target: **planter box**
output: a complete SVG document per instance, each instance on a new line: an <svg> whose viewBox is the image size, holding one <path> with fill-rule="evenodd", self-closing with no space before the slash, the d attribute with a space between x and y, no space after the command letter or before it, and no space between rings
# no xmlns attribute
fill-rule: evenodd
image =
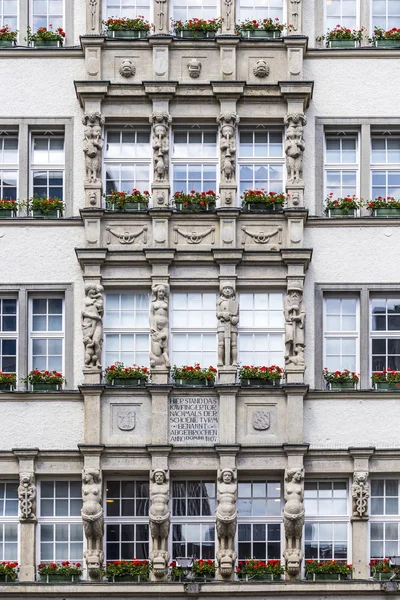
<svg viewBox="0 0 400 600"><path fill-rule="evenodd" d="M277 379L269 379L269 380L254 378L250 378L252 379L245 379L241 380L241 385L244 386L272 387L279 386L281 385L281 378Z"/></svg>
<svg viewBox="0 0 400 600"><path fill-rule="evenodd" d="M210 202L206 205L192 205L186 206L182 203L177 203L174 205L177 212L190 212L194 213L201 212L206 212L215 210L216 205L215 202L210 204Z"/></svg>
<svg viewBox="0 0 400 600"><path fill-rule="evenodd" d="M213 387L214 383L215 382L207 379L196 379L192 378L194 379L184 379L174 380L174 384L177 386L194 387Z"/></svg>
<svg viewBox="0 0 400 600"><path fill-rule="evenodd" d="M376 39L374 43L375 47L388 48L400 48L400 39Z"/></svg>
<svg viewBox="0 0 400 600"><path fill-rule="evenodd" d="M40 575L40 580L41 582L52 583L75 583L80 581L82 577L74 575L69 575L53 574L51 575Z"/></svg>
<svg viewBox="0 0 400 600"><path fill-rule="evenodd" d="M334 40L328 41L327 46L329 48L355 48L359 46L359 42L356 40L352 40L347 39L343 40Z"/></svg>
<svg viewBox="0 0 400 600"><path fill-rule="evenodd" d="M283 205L279 204L267 205L263 203L256 203L252 202L254 203L246 203L244 206L245 210L253 212L269 212L282 211L283 209Z"/></svg>
<svg viewBox="0 0 400 600"><path fill-rule="evenodd" d="M378 572L371 576L376 580L381 581L387 581L391 579L393 577L394 573L392 572Z"/></svg>
<svg viewBox="0 0 400 600"><path fill-rule="evenodd" d="M332 390L355 390L356 388L356 384L351 382L333 382L328 384L329 389Z"/></svg>
<svg viewBox="0 0 400 600"><path fill-rule="evenodd" d="M400 208L377 208L373 210L373 216L378 217L400 217Z"/></svg>
<svg viewBox="0 0 400 600"><path fill-rule="evenodd" d="M277 39L281 39L282 32L273 30L256 30L254 31L248 30L246 31L241 31L240 34L242 38L247 39L267 39L272 40Z"/></svg>
<svg viewBox="0 0 400 600"><path fill-rule="evenodd" d="M396 384L397 383L381 382L376 382L374 385L376 390L391 391L396 391L400 392L400 382Z"/></svg>
<svg viewBox="0 0 400 600"><path fill-rule="evenodd" d="M0 383L0 392L12 392L14 388L10 384L6 383Z"/></svg>
<svg viewBox="0 0 400 600"><path fill-rule="evenodd" d="M116 379L112 380L111 385L117 386L128 387L145 387L146 383L145 379L120 378L114 378Z"/></svg>
<svg viewBox="0 0 400 600"><path fill-rule="evenodd" d="M147 210L148 208L148 204L144 203L132 202L126 202L123 206L119 206L117 207L108 202L106 202L106 206L108 210L116 211L131 212L143 210Z"/></svg>
<svg viewBox="0 0 400 600"><path fill-rule="evenodd" d="M62 215L62 211L55 209L56 210L52 210L45 213L39 210L33 210L31 215L35 218L47 218L51 219L60 218Z"/></svg>
<svg viewBox="0 0 400 600"><path fill-rule="evenodd" d="M197 40L204 39L215 39L216 33L214 32L204 32L198 31L200 32L189 30L183 30L179 32L175 32L176 37L180 37L180 38Z"/></svg>
<svg viewBox="0 0 400 600"><path fill-rule="evenodd" d="M347 211L344 210L339 208L335 208L331 209L328 209L328 216L331 217L339 217L343 218L350 217L354 218L356 215L356 209L350 209Z"/></svg>
<svg viewBox="0 0 400 600"><path fill-rule="evenodd" d="M0 210L0 219L8 218L12 218L16 216L16 213L14 212L16 211L3 209L4 210Z"/></svg>
<svg viewBox="0 0 400 600"><path fill-rule="evenodd" d="M60 41L56 40L37 40L33 42L35 48L40 47L60 47Z"/></svg>
<svg viewBox="0 0 400 600"><path fill-rule="evenodd" d="M351 578L347 575L345 575L338 573L307 573L307 580L312 581L338 581L347 580Z"/></svg>
<svg viewBox="0 0 400 600"><path fill-rule="evenodd" d="M113 31L109 30L105 33L108 38L131 39L147 39L148 35L148 30L123 30Z"/></svg>
<svg viewBox="0 0 400 600"><path fill-rule="evenodd" d="M7 583L12 583L17 581L17 577L15 578L13 578L7 575L2 574L1 576L0 574L0 583L9 582Z"/></svg>
<svg viewBox="0 0 400 600"><path fill-rule="evenodd" d="M33 383L35 384L31 384L32 391L46 391L50 392L57 391L62 388L59 384L55 383Z"/></svg>
<svg viewBox="0 0 400 600"><path fill-rule="evenodd" d="M131 582L139 582L141 581L144 582L148 580L140 577L141 576L127 575L123 575L119 576L113 576L111 580L108 580L116 583Z"/></svg>
<svg viewBox="0 0 400 600"><path fill-rule="evenodd" d="M249 575L239 576L239 580L242 581L265 581L263 582L272 581L280 581L281 579L281 575L275 575L271 573L264 573L266 574L253 575Z"/></svg>
<svg viewBox="0 0 400 600"><path fill-rule="evenodd" d="M15 44L14 40L0 40L0 49L1 47L8 48L13 47Z"/></svg>

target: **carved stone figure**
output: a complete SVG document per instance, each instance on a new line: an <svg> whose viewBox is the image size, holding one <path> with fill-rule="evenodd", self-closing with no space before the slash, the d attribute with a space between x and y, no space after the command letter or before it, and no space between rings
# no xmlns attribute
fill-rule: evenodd
<svg viewBox="0 0 400 600"><path fill-rule="evenodd" d="M150 335L151 339L150 358L150 363L151 367L169 367L170 363L168 353L168 327L169 321L168 316L169 300L168 302L169 290L168 284L157 284L152 287L152 299L150 307Z"/></svg>
<svg viewBox="0 0 400 600"><path fill-rule="evenodd" d="M198 78L200 75L201 70L202 66L202 63L195 58L192 58L187 64L189 75L192 78Z"/></svg>
<svg viewBox="0 0 400 600"><path fill-rule="evenodd" d="M364 518L368 517L368 500L370 493L370 487L368 481L368 472L354 472L353 477L353 483L351 488L352 502L352 513L353 517L359 518L363 517Z"/></svg>
<svg viewBox="0 0 400 600"><path fill-rule="evenodd" d="M220 296L217 301L216 311L218 322L217 332L218 338L218 366L228 365L237 366L237 325L239 321L239 303L237 302L233 284L226 282L223 285Z"/></svg>
<svg viewBox="0 0 400 600"><path fill-rule="evenodd" d="M93 578L99 577L98 570L102 563L104 558L102 547L104 530L104 517L102 503L102 480L100 471L97 469L84 469L82 473L82 493L83 505L81 511L83 526L87 543L87 550L85 553L85 557L90 576Z"/></svg>
<svg viewBox="0 0 400 600"><path fill-rule="evenodd" d="M85 155L86 181L88 183L96 183L100 177L102 157L101 157L103 145L102 128L105 121L101 114L97 112L85 115L82 120L83 124L85 125L83 150Z"/></svg>
<svg viewBox="0 0 400 600"><path fill-rule="evenodd" d="M232 10L233 0L224 0L225 8L225 17L226 27L227 31L230 31L232 22L231 17Z"/></svg>
<svg viewBox="0 0 400 600"><path fill-rule="evenodd" d="M19 510L19 520L36 519L36 490L34 473L20 473L20 483L18 488Z"/></svg>
<svg viewBox="0 0 400 600"><path fill-rule="evenodd" d="M221 178L222 182L235 182L236 147L235 136L236 126L239 121L239 117L234 113L230 114L221 114L217 120L220 125L220 140L221 162Z"/></svg>
<svg viewBox="0 0 400 600"><path fill-rule="evenodd" d="M166 472L161 469L157 469L151 474L150 493L150 504L149 515L150 529L152 540L152 550L150 554L150 559L153 564L153 571L156 577L163 577L167 572L170 556L168 550L168 540L170 525L169 494L169 483Z"/></svg>
<svg viewBox="0 0 400 600"><path fill-rule="evenodd" d="M301 0L290 0L291 6L291 24L293 27L293 31L297 31L299 27L299 11Z"/></svg>
<svg viewBox="0 0 400 600"><path fill-rule="evenodd" d="M284 300L285 336L285 360L286 364L304 365L305 331L306 311L303 299L303 286L301 281L291 281L288 285L288 292Z"/></svg>
<svg viewBox="0 0 400 600"><path fill-rule="evenodd" d="M89 3L91 15L91 29L93 32L96 28L96 20L97 6L98 0L89 0Z"/></svg>
<svg viewBox="0 0 400 600"><path fill-rule="evenodd" d="M285 119L286 128L285 147L287 174L288 183L299 183L302 179L303 171L302 167L303 163L303 155L305 148L305 144L303 136L303 127L306 123L306 118L304 115L299 113L300 114L288 114Z"/></svg>
<svg viewBox="0 0 400 600"><path fill-rule="evenodd" d="M169 160L169 126L171 122L171 117L168 113L162 112L154 112L150 118L153 128L152 145L154 157L153 161L154 167L154 176L156 181L163 182L168 180Z"/></svg>
<svg viewBox="0 0 400 600"><path fill-rule="evenodd" d="M270 67L269 67L264 59L260 59L258 60L257 60L253 68L253 72L256 77L263 78L268 76L270 72Z"/></svg>
<svg viewBox="0 0 400 600"><path fill-rule="evenodd" d="M85 286L85 294L84 309L81 314L81 321L83 336L83 341L85 349L85 363L86 367L91 368L101 369L101 360L103 336L103 332L102 319L104 310L103 295L104 289L101 285L90 283Z"/></svg>
<svg viewBox="0 0 400 600"><path fill-rule="evenodd" d="M286 544L284 554L286 565L286 569L291 576L295 576L300 573L301 562L303 555L301 548L301 541L304 522L304 473L302 468L295 468L287 471L285 477L285 483L284 496L285 504L283 512Z"/></svg>
<svg viewBox="0 0 400 600"><path fill-rule="evenodd" d="M124 59L121 63L119 70L120 75L124 77L129 78L135 75L136 71L136 67L133 65L132 61L128 59Z"/></svg>
<svg viewBox="0 0 400 600"><path fill-rule="evenodd" d="M156 12L157 18L157 23L156 21L157 26L160 31L164 29L164 25L165 9L166 0L156 0L157 6L157 14Z"/></svg>
<svg viewBox="0 0 400 600"><path fill-rule="evenodd" d="M237 497L237 483L235 480L235 475L233 469L224 469L218 471L217 482L218 480L217 495L218 505L216 511L216 527L219 545L219 549L216 555L222 577L228 577L231 575L237 556L234 550L234 544L237 522L237 509L236 505Z"/></svg>

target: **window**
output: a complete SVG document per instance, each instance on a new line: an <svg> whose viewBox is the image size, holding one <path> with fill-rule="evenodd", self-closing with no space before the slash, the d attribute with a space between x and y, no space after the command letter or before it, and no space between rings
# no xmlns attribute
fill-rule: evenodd
<svg viewBox="0 0 400 600"><path fill-rule="evenodd" d="M148 521L149 499L149 482L136 480L108 480L106 486L106 513L105 517L106 531L106 560L118 560L147 559L149 555L149 526Z"/></svg>
<svg viewBox="0 0 400 600"><path fill-rule="evenodd" d="M400 194L400 136L393 135L391 136L373 136L371 142L371 157L372 161L371 168L372 198L392 196L397 198Z"/></svg>
<svg viewBox="0 0 400 600"><path fill-rule="evenodd" d="M351 29L355 29L357 26L357 0L325 0L325 19L326 29L334 29L339 23Z"/></svg>
<svg viewBox="0 0 400 600"><path fill-rule="evenodd" d="M216 192L217 182L217 135L216 130L203 131L197 130L183 131L177 130L173 132L173 148L172 157L173 179L173 193L180 191L187 193L194 189L197 192L205 192L209 190Z"/></svg>
<svg viewBox="0 0 400 600"><path fill-rule="evenodd" d="M283 0L239 0L238 5L238 21L243 21L247 19L251 20L256 19L272 18L273 19L278 18L282 22L284 21L283 16Z"/></svg>
<svg viewBox="0 0 400 600"><path fill-rule="evenodd" d="M239 481L238 486L238 556L239 560L254 558L261 560L281 559L281 516L282 512L281 499L281 483L277 481Z"/></svg>
<svg viewBox="0 0 400 600"><path fill-rule="evenodd" d="M32 27L34 31L42 27L48 28L51 24L53 29L54 30L64 27L64 18L63 20L64 11L63 0L32 0Z"/></svg>
<svg viewBox="0 0 400 600"><path fill-rule="evenodd" d="M400 24L400 0L372 0L372 28L376 26L381 27L387 30L391 29L395 27L398 28Z"/></svg>
<svg viewBox="0 0 400 600"><path fill-rule="evenodd" d="M10 28L10 29L14 31L18 29L18 0L0 0L0 27L7 24Z"/></svg>
<svg viewBox="0 0 400 600"><path fill-rule="evenodd" d="M209 481L173 481L172 486L172 550L173 558L182 557L194 557L204 559L215 559L215 524L216 490L215 482Z"/></svg>
<svg viewBox="0 0 400 600"><path fill-rule="evenodd" d="M135 18L140 15L144 17L147 21L150 19L150 0L105 0L105 13L104 18L106 19L110 17L127 18Z"/></svg>
<svg viewBox="0 0 400 600"><path fill-rule="evenodd" d="M81 481L53 480L47 480L40 483L40 501L39 506L40 514L39 518L40 528L40 562L47 562L53 561L58 562L66 560L83 562L83 528L81 515L82 501Z"/></svg>
<svg viewBox="0 0 400 600"><path fill-rule="evenodd" d="M37 194L41 197L57 197L62 200L64 193L64 137L60 135L40 135L36 134L32 136L32 155L31 159L32 189L33 194Z"/></svg>
<svg viewBox="0 0 400 600"><path fill-rule="evenodd" d="M325 190L327 196L332 193L334 199L344 197L348 195L357 195L358 187L358 138L355 134L341 135L327 134L325 138Z"/></svg>
<svg viewBox="0 0 400 600"><path fill-rule="evenodd" d="M255 131L243 130L239 130L239 168L240 194L249 189L258 189L262 188L266 190L280 193L284 191L284 169L283 146L282 131L269 131L260 129Z"/></svg>
<svg viewBox="0 0 400 600"><path fill-rule="evenodd" d="M118 360L129 366L133 364L147 365L149 361L149 293L107 293L105 297L105 317L104 324L105 346L105 363L108 367Z"/></svg>
<svg viewBox="0 0 400 600"><path fill-rule="evenodd" d="M392 556L398 555L400 551L399 540L400 542L399 529L399 479L371 479L370 530L370 559L380 559Z"/></svg>
<svg viewBox="0 0 400 600"><path fill-rule="evenodd" d="M371 309L371 323L372 371L381 371L384 369L400 370L400 299L392 298L373 298L370 303Z"/></svg>
<svg viewBox="0 0 400 600"><path fill-rule="evenodd" d="M192 365L197 361L203 366L215 365L216 359L216 331L217 327L216 312L216 293L192 293L172 293L172 323L171 327L172 341L172 363L179 365Z"/></svg>
<svg viewBox="0 0 400 600"><path fill-rule="evenodd" d="M110 194L112 190L128 192L129 193L135 188L141 191L149 190L150 184L151 146L150 145L150 130L144 130L126 129L122 130L109 129L106 133L106 143L104 160L105 162L105 181L106 193Z"/></svg>
<svg viewBox="0 0 400 600"><path fill-rule="evenodd" d="M359 367L358 357L359 351L359 330L358 299L354 297L345 297L326 297L324 301L324 366L330 371L349 369L351 371L357 371Z"/></svg>
<svg viewBox="0 0 400 600"><path fill-rule="evenodd" d="M17 300L12 298L0 298L0 371L7 373L16 373L17 369Z"/></svg>
<svg viewBox="0 0 400 600"><path fill-rule="evenodd" d="M63 298L52 298L32 297L30 306L31 369L58 371L63 372L64 319L63 316Z"/></svg>
<svg viewBox="0 0 400 600"><path fill-rule="evenodd" d="M213 19L219 17L219 2L217 7L217 0L204 0L200 3L199 0L173 0L173 20L181 20L185 21L193 18L206 19Z"/></svg>
<svg viewBox="0 0 400 600"><path fill-rule="evenodd" d="M4 135L0 136L0 198L6 200L17 200L18 191L18 136L10 134L12 135Z"/></svg>
<svg viewBox="0 0 400 600"><path fill-rule="evenodd" d="M347 483L343 481L328 481L310 482L306 481L304 490L306 520L304 534L305 542L305 559L328 560L347 560L348 536L348 500Z"/></svg>
<svg viewBox="0 0 400 600"><path fill-rule="evenodd" d="M269 366L275 364L283 367L284 363L283 351L284 347L283 297L283 293L240 293L239 299L240 311L238 329L239 360L241 364L265 365Z"/></svg>
<svg viewBox="0 0 400 600"><path fill-rule="evenodd" d="M18 483L10 481L0 481L0 561L18 561Z"/></svg>

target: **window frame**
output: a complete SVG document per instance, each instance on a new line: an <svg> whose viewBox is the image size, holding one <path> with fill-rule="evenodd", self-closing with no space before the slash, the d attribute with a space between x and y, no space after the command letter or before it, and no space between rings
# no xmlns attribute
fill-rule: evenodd
<svg viewBox="0 0 400 600"><path fill-rule="evenodd" d="M106 20L107 18L107 0L102 0L101 4L102 18L102 19ZM153 4L152 0L149 0L149 16L148 20L150 23L154 21L154 15ZM127 16L127 15L122 13L120 14L110 15L119 18L123 18ZM140 7L139 11L136 16L140 15L143 9L141 8ZM137 6L137 0L132 0L132 3L135 3ZM120 7L121 5L121 0L119 0L120 4ZM122 7L121 6L121 11L122 11Z"/></svg>
<svg viewBox="0 0 400 600"><path fill-rule="evenodd" d="M0 162L0 173L5 172L16 172L16 196L15 200L18 201L19 197L19 187L20 165L20 146L19 133L18 129L8 129L10 130L1 132L0 137L0 157L4 151L4 140L12 138L17 140L17 159L15 163ZM4 188L3 180L1 177L0 188L0 198L5 198L4 193L3 194Z"/></svg>
<svg viewBox="0 0 400 600"><path fill-rule="evenodd" d="M29 371L33 369L33 339L44 339L48 340L53 339L62 339L62 367L61 372L65 377L65 347L66 349L65 340L66 327L65 318L65 296L49 293L51 294L29 294L29 325L28 329L29 339L29 365L28 367ZM33 299L44 299L48 302L50 300L62 300L62 331L41 331L39 332L33 331ZM46 355L46 363L48 360L48 352ZM46 317L50 314L47 312ZM48 368L45 370L53 370Z"/></svg>
<svg viewBox="0 0 400 600"><path fill-rule="evenodd" d="M377 163L373 162L373 154L372 145L373 139L385 139L385 150L386 160L388 157L388 150L387 141L390 139L398 139L400 144L400 130L393 129L392 132L386 131L388 132L371 131L370 142L371 148L370 171L370 196L373 200L377 195L373 192L373 173L375 172L386 173L385 177L386 181L385 186L386 191L384 196L392 195L387 193L388 183L388 177L390 173L396 172L400 175L400 160L396 163L392 163L387 161L382 163ZM398 187L400 188L400 183Z"/></svg>
<svg viewBox="0 0 400 600"><path fill-rule="evenodd" d="M37 30L33 27L34 13L34 0L29 1L29 21L31 28L35 31ZM65 0L62 0L62 23L61 27L65 32L66 26L65 28L66 16L66 4ZM46 27L48 27L50 23L49 22L50 18L49 13L49 0L47 0L47 7L46 18L47 22ZM53 27L53 31L57 28ZM55 16L57 15L52 15Z"/></svg>
<svg viewBox="0 0 400 600"><path fill-rule="evenodd" d="M400 340L400 330L372 330L372 323L373 318L372 313L372 301L375 299L385 299L386 310L385 317L388 317L387 306L387 300L395 299L395 295L382 292L383 293L373 294L373 293L369 295L369 309L368 313L369 321L369 353L370 357L369 362L369 373L371 377L373 373L372 364L373 353L372 348L372 343L373 339L385 339L386 341L390 339L396 339ZM386 346L385 361L387 366L389 354L387 351L387 344ZM400 300L400 291L397 295Z"/></svg>
<svg viewBox="0 0 400 600"><path fill-rule="evenodd" d="M6 542L4 538L4 526L8 524L17 524L17 544L16 546L17 550L15 562L20 563L20 527L19 514L18 487L19 483L17 480L9 479L1 479L0 483L7 485L8 484L12 484L16 486L17 492L16 500L17 502L17 514L8 516L4 514L0 514L0 530L3 535L1 536L0 547L2 547L3 557L3 561L13 560L4 557L4 546ZM6 487L4 497L6 499ZM4 512L6 505L4 502Z"/></svg>
<svg viewBox="0 0 400 600"><path fill-rule="evenodd" d="M0 320L4 314L2 310L3 300L15 300L16 304L16 327L15 331L11 332L4 332L1 328L2 324L0 322L0 341L7 340L16 339L16 369L15 373L18 382L19 376L19 334L20 336L19 327L20 321L19 310L19 306L18 297L14 294L9 294L0 292ZM2 352L2 347L1 345L0 360L0 370L6 373L10 373L10 371L5 371L3 367L2 360L3 353Z"/></svg>
<svg viewBox="0 0 400 600"><path fill-rule="evenodd" d="M376 473L371 476L370 482L371 486L371 494L369 500L369 514L368 537L368 556L370 561L372 559L371 544L372 544L371 525L374 524L383 524L383 542L386 543L386 523L396 523L398 531L397 539L398 551L400 551L400 477L390 477ZM372 514L372 498L376 496L372 496L372 480L385 480L385 490L386 488L386 480L393 479L397 480L398 489L398 493L397 497L398 501L398 514ZM388 495L384 495L384 500ZM381 558L387 558L385 556Z"/></svg>
<svg viewBox="0 0 400 600"><path fill-rule="evenodd" d="M269 6L266 8L264 8L265 4L265 0L253 0L252 12L254 19L261 18L267 18L271 17L273 19L278 17L281 23L286 21L287 8L287 4L286 0L281 1L282 6L281 8L282 14L282 18L276 14L272 14ZM241 7L240 8L241 0L236 0L236 22L243 21L246 17L242 18L240 15ZM256 5L259 5L260 10L264 10L263 16L257 17L257 10ZM267 0L268 4L275 0Z"/></svg>
<svg viewBox="0 0 400 600"><path fill-rule="evenodd" d="M360 297L356 294L337 294L325 293L323 296L323 320L322 324L323 332L323 357L324 369L327 364L326 346L328 339L334 339L338 338L343 339L355 339L356 345L356 365L355 372L360 373ZM354 332L346 331L327 331L326 326L327 313L326 310L326 302L328 298L339 298L341 301L344 298L354 298L356 301L356 325L355 336ZM337 370L342 370L346 368L341 365ZM340 313L340 318L342 317L342 313ZM341 353L341 362L342 360L342 351Z"/></svg>
<svg viewBox="0 0 400 600"><path fill-rule="evenodd" d="M360 9L358 0L354 0L355 4L355 21L354 25L348 25L346 21L347 17L343 17L343 0L339 0L341 5L341 16L337 18L334 24L339 23L351 29L358 29L360 25ZM324 33L328 28L332 29L332 25L329 25L327 19L328 19L327 10L326 4L324 3L323 11L324 29L323 27Z"/></svg>
<svg viewBox="0 0 400 600"><path fill-rule="evenodd" d="M334 131L326 129L324 133L324 173L323 177L324 183L324 198L327 198L328 194L327 173L331 171L340 171L341 173L345 172L356 171L356 180L355 193L356 197L360 198L360 132L356 130L342 131ZM342 152L342 140L347 137L355 138L356 142L356 163L345 163L341 162L335 163L328 163L327 158L327 138L332 138L337 136L340 141L340 152ZM343 197L343 192L341 191L339 197ZM341 190L344 188L343 184L341 182ZM357 209L357 214L360 212Z"/></svg>
<svg viewBox="0 0 400 600"><path fill-rule="evenodd" d="M203 7L204 2L201 3L200 7L196 4L193 5L197 10L196 15L190 16L188 12L190 7L190 0L171 0L169 8L170 12L170 16L173 20L177 20L177 16L175 16L175 12L176 4L181 2L186 4L186 16L185 20L196 17L200 19L209 18L204 16L203 15L203 11L204 5ZM210 17L211 19L213 18L217 19L220 15L219 16L220 10L220 4L219 0L213 0L215 3L215 8L216 10L215 15ZM201 12L197 9L201 8ZM181 16L180 18L182 21L183 19Z"/></svg>
<svg viewBox="0 0 400 600"><path fill-rule="evenodd" d="M369 18L370 24L370 31L373 31L374 27L376 24L375 22L374 24L373 8L373 4L374 0L370 0L372 1L369 3L370 13L370 20ZM391 29L391 28L388 23L389 16L388 11L388 0L385 0L386 5L385 18L385 22L386 22L385 26L385 30L387 30ZM400 9L399 11L399 15L400 15ZM400 17L399 16L399 21L400 21Z"/></svg>
<svg viewBox="0 0 400 600"><path fill-rule="evenodd" d="M66 204L65 197L66 162L66 148L65 131L60 135L61 131L57 130L43 134L41 131L37 132L33 128L30 133L30 143L29 166L29 196L32 197L34 193L34 173L42 171L47 172L47 189L51 188L49 181L49 173L54 172L61 172L63 181L62 186L62 201ZM48 140L53 139L63 139L64 145L63 151L64 155L64 163L41 163L34 163L34 144L36 138L43 138ZM49 192L46 197L50 197Z"/></svg>

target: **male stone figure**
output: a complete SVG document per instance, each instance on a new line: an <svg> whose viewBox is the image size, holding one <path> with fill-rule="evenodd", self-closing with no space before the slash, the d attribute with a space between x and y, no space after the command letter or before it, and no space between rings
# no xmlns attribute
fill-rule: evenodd
<svg viewBox="0 0 400 600"><path fill-rule="evenodd" d="M168 181L169 145L169 138L168 134L171 121L171 117L167 113L161 112L154 112L150 118L153 128L152 146L154 158L153 160L154 166L154 173L155 181L160 182Z"/></svg>
<svg viewBox="0 0 400 600"><path fill-rule="evenodd" d="M234 565L237 557L234 547L234 543L237 523L237 510L236 506L237 496L237 484L235 480L235 475L232 469L218 470L217 482L218 480L217 494L218 506L216 510L216 525L219 547L217 554L217 559L222 577L228 577L232 574Z"/></svg>
<svg viewBox="0 0 400 600"><path fill-rule="evenodd" d="M160 283L152 286L152 298L150 308L150 365L152 368L157 367L163 367L168 368L170 365L168 354L168 330L169 326L168 307L169 285Z"/></svg>
<svg viewBox="0 0 400 600"><path fill-rule="evenodd" d="M303 127L306 123L306 117L302 114L291 114L286 116L285 121L286 127L285 148L287 172L287 179L289 184L299 183L302 179L303 173L303 155L305 148L305 144L303 136Z"/></svg>
<svg viewBox="0 0 400 600"><path fill-rule="evenodd" d="M82 120L82 121L85 126L83 151L85 155L86 183L96 183L100 177L102 160L101 155L103 146L102 127L105 121L101 114L96 112L85 115Z"/></svg>
<svg viewBox="0 0 400 600"><path fill-rule="evenodd" d="M218 322L217 332L218 338L218 366L237 366L237 326L239 319L239 304L236 300L234 288L232 283L226 282L223 285L220 296L217 301L217 305L216 310Z"/></svg>
<svg viewBox="0 0 400 600"><path fill-rule="evenodd" d="M235 129L236 125L239 121L239 116L233 113L231 114L221 114L217 120L220 124L220 140L221 162L221 181L225 183L230 182L234 182L235 178L235 167L236 161L235 154L236 156Z"/></svg>
<svg viewBox="0 0 400 600"><path fill-rule="evenodd" d="M83 341L85 349L85 367L96 369L101 369L101 359L103 336L102 318L104 310L103 295L104 289L101 285L90 283L85 286L85 296L84 309L81 314L81 321L83 336Z"/></svg>
<svg viewBox="0 0 400 600"><path fill-rule="evenodd" d="M288 284L288 292L284 300L285 336L285 360L286 364L304 365L305 331L305 324L306 312L303 300L303 286L301 281L290 281Z"/></svg>
<svg viewBox="0 0 400 600"><path fill-rule="evenodd" d="M168 550L168 540L170 525L169 496L169 484L166 472L161 469L157 469L152 473L150 487L150 505L149 514L150 528L152 540L152 550L150 554L150 559L153 564L153 572L156 577L161 577L167 574L168 567L170 556Z"/></svg>
<svg viewBox="0 0 400 600"><path fill-rule="evenodd" d="M286 569L290 576L295 577L299 575L303 553L301 549L301 541L304 522L304 483L303 485L304 474L302 468L294 468L287 471L285 477L285 482L284 497L285 503L283 515L284 515L284 522L286 545L284 553L286 564Z"/></svg>
<svg viewBox="0 0 400 600"><path fill-rule="evenodd" d="M100 471L97 469L87 469L82 471L82 497L83 503L81 511L83 526L87 542L87 549L85 553L89 574L93 579L99 578L99 570L102 564L104 558L104 554L102 548L104 528L104 517L102 503L102 480Z"/></svg>
<svg viewBox="0 0 400 600"><path fill-rule="evenodd" d="M36 494L35 477L33 473L20 473L20 484L18 488L19 510L20 518L21 520L30 519L36 519Z"/></svg>

